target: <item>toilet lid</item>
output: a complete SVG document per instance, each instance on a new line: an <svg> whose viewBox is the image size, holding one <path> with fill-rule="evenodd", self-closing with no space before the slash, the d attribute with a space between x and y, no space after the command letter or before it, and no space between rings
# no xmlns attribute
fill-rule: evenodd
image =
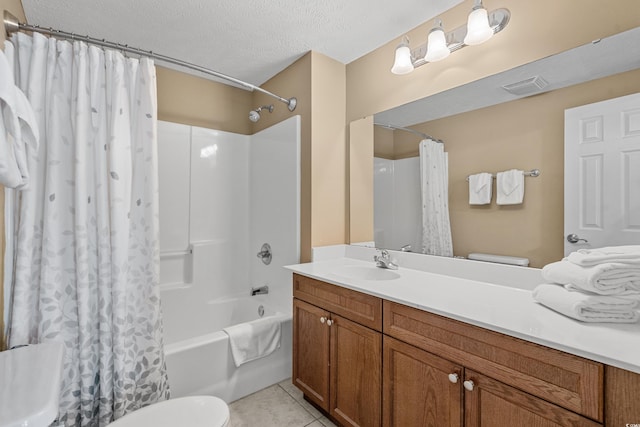
<svg viewBox="0 0 640 427"><path fill-rule="evenodd" d="M227 404L219 398L211 396L190 396L165 401L148 406L135 411L121 418L110 424L111 427L174 427L178 425L187 427L225 427L229 421L229 410Z"/></svg>

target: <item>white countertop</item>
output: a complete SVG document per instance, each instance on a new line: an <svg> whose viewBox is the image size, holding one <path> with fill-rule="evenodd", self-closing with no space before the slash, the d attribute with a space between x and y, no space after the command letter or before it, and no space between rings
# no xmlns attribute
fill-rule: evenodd
<svg viewBox="0 0 640 427"><path fill-rule="evenodd" d="M628 324L586 323L571 319L534 302L529 290L438 274L402 267L396 270L400 277L390 280L367 280L350 278L334 273L348 266L367 266L375 268L373 261L364 261L352 258L341 257L327 260L285 267L296 273L392 301L539 344L620 368L640 373L640 323Z"/></svg>

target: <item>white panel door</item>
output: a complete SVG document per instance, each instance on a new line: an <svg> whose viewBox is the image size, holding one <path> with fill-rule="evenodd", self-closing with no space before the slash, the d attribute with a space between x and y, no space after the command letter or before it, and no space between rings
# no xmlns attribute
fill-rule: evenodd
<svg viewBox="0 0 640 427"><path fill-rule="evenodd" d="M580 248L592 248L615 245L640 244L640 93L565 110L565 134L564 233L565 255Z"/></svg>

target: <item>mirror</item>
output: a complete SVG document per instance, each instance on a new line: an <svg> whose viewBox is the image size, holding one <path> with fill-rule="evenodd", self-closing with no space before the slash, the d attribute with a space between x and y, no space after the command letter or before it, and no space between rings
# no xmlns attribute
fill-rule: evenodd
<svg viewBox="0 0 640 427"><path fill-rule="evenodd" d="M528 258L534 268L563 258L563 203L564 109L640 92L640 27L481 80L376 114L368 121L410 128L443 140L449 156L449 207L455 256L467 256L471 251ZM423 138L407 132L374 126L372 144L376 141L375 154L378 178L371 178L367 191L376 193L374 204L388 214L387 222L373 220L375 225L366 233L351 234L351 243L380 239L384 246L397 249L410 244L413 252L421 252L414 221L419 214L419 186L403 183L403 174L414 174L415 166L405 166L416 162L417 144ZM539 178L525 178L525 200L521 205L497 206L494 197L490 205L469 206L467 176L479 172L494 173L510 169L541 170ZM541 77L547 85L535 92L515 95L504 90L502 86L527 80L537 76ZM372 209L366 212L351 203L351 223L371 223ZM366 160L352 155L351 163L367 164L374 168L374 160L370 157ZM391 179L380 180L383 168L388 175L390 170L398 169ZM399 238L391 237L401 226L407 226ZM375 183L376 179L389 188L386 193ZM370 155L360 147L358 155Z"/></svg>

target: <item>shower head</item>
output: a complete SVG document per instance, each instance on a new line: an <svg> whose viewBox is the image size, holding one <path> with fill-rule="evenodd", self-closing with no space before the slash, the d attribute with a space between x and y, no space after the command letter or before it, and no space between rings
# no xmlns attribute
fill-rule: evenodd
<svg viewBox="0 0 640 427"><path fill-rule="evenodd" d="M257 122L260 118L261 117L258 111L254 110L251 110L249 114L249 120L253 122Z"/></svg>
<svg viewBox="0 0 640 427"><path fill-rule="evenodd" d="M275 106L271 105L264 105L266 106L261 106L255 109L250 111L249 116L249 120L255 123L256 122L260 120L261 116L260 117L260 113L262 110L266 110L272 113Z"/></svg>

